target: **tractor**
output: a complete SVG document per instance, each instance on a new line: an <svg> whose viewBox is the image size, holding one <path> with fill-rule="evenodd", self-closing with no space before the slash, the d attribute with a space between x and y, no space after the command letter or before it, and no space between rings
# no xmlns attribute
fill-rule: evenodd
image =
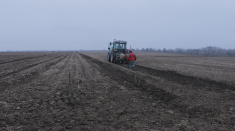
<svg viewBox="0 0 235 131"><path fill-rule="evenodd" d="M128 54L129 52L127 48L126 50L127 41L119 40L114 40L114 42L110 42L108 48L107 61L112 63L116 62L114 63L129 63L128 60Z"/></svg>

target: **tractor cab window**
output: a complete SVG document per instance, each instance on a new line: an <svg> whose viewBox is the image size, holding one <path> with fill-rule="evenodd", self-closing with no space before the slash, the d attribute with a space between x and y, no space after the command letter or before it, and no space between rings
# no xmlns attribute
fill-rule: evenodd
<svg viewBox="0 0 235 131"><path fill-rule="evenodd" d="M116 49L125 49L126 48L126 44L116 44L115 47L116 45Z"/></svg>
<svg viewBox="0 0 235 131"><path fill-rule="evenodd" d="M113 48L113 44L111 42L108 47L110 48L111 51Z"/></svg>

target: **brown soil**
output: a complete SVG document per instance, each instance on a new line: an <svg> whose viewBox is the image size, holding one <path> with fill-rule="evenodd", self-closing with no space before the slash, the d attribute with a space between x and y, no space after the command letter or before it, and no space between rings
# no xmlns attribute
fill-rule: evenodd
<svg viewBox="0 0 235 131"><path fill-rule="evenodd" d="M208 78L192 76L174 71L163 70L160 68L152 68L141 65L137 65L136 70L132 71L128 69L128 65L122 65L105 62L105 59L96 59L100 56L107 55L100 53L84 52L80 53L74 52L56 52L52 53L38 54L36 53L29 58L25 58L20 53L15 56L8 59L1 59L0 66L0 130L66 130L70 129L75 130L235 130L235 100L234 85L227 82L213 80Z"/></svg>

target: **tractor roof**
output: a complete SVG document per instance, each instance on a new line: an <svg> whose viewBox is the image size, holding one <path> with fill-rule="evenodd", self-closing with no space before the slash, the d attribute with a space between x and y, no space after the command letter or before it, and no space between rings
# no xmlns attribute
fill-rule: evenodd
<svg viewBox="0 0 235 131"><path fill-rule="evenodd" d="M118 43L125 44L127 43L127 41L119 40L115 40L114 43Z"/></svg>

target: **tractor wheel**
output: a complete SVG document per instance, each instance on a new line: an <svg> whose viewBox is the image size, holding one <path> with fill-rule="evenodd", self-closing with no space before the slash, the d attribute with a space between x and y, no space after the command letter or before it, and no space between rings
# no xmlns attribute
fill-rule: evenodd
<svg viewBox="0 0 235 131"><path fill-rule="evenodd" d="M113 63L114 62L113 57L113 55L111 55L111 63Z"/></svg>
<svg viewBox="0 0 235 131"><path fill-rule="evenodd" d="M108 53L107 57L107 61L110 62L110 58Z"/></svg>

